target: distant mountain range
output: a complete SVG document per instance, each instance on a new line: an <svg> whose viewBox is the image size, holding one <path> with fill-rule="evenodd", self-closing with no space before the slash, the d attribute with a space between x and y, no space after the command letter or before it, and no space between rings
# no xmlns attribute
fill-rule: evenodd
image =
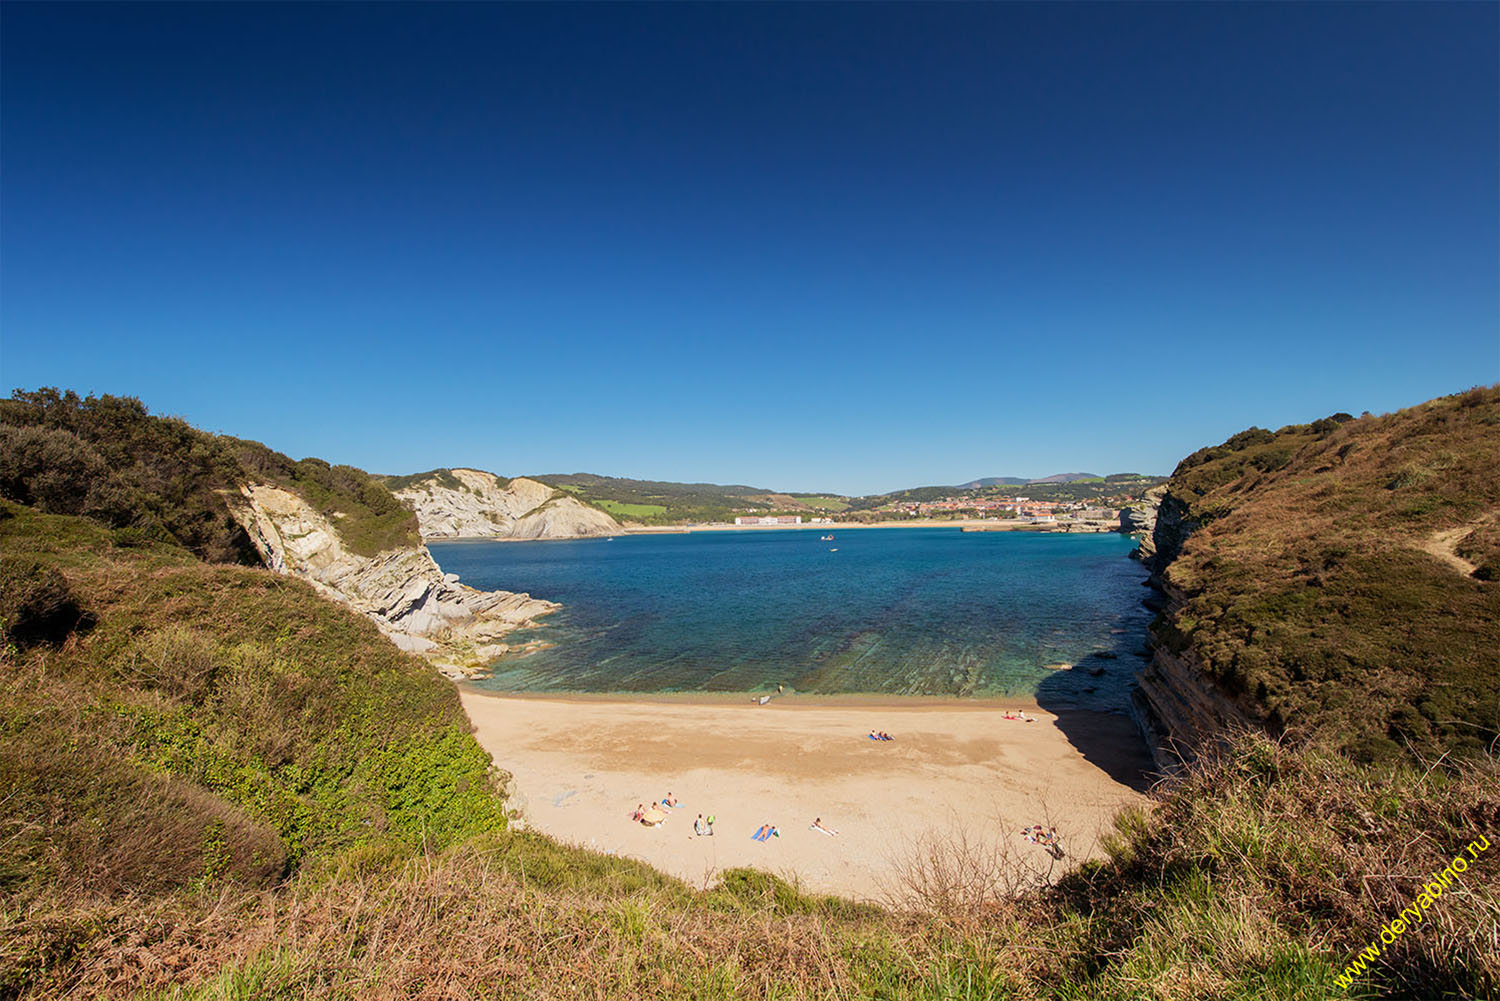
<svg viewBox="0 0 1500 1001"><path fill-rule="evenodd" d="M1098 474L1079 472L1054 474L1046 477L1032 479L1017 477L990 477L978 479L958 485L958 489L971 489L983 487L998 486L1024 485L1032 483L1066 483L1084 480L1102 479Z"/></svg>

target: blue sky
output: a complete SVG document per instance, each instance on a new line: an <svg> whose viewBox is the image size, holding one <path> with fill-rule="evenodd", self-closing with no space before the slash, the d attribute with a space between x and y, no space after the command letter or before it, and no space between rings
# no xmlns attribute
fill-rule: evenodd
<svg viewBox="0 0 1500 1001"><path fill-rule="evenodd" d="M128 394L203 427L386 473L468 464L507 474L571 471L862 493L984 476L1170 469L1183 455L1252 424L1275 427L1340 411L1385 411L1500 378L1500 8L1493 4L907 5L5 5L1 8L0 383Z"/></svg>

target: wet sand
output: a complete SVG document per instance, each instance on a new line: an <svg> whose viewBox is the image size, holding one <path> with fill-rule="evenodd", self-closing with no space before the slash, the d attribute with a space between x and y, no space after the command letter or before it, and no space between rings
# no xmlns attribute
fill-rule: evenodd
<svg viewBox="0 0 1500 1001"><path fill-rule="evenodd" d="M1120 808L1140 801L1149 759L1134 726L1125 716L1090 712L1048 713L1025 701L924 700L871 696L777 698L762 707L749 696L613 696L499 695L461 686L461 696L480 743L512 777L511 800L530 826L566 842L638 859L699 886L712 882L721 869L750 865L798 880L807 889L866 899L885 899L894 887L893 870L923 837L960 833L969 840L1004 843L1025 865L1050 866L1045 851L1020 839L1022 824L1056 825L1071 863L1098 853L1097 838ZM670 791L682 803L660 827L646 827L629 820L637 804L663 800ZM695 837L692 822L699 813L717 816L713 837ZM762 844L750 837L765 822L779 827L780 835ZM1037 722L1004 719L1007 708L1021 709ZM815 818L840 834L831 837L809 828ZM893 742L869 741L870 729L888 731Z"/></svg>

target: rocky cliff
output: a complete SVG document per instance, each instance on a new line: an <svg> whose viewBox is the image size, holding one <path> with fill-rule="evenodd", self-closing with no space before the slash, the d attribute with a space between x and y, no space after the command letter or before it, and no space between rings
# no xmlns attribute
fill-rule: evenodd
<svg viewBox="0 0 1500 1001"><path fill-rule="evenodd" d="M1156 552L1154 536L1160 506L1168 488L1164 484L1148 489L1141 502L1122 509L1119 516L1119 528L1122 533L1140 535L1137 549L1131 553L1131 557L1150 563Z"/></svg>
<svg viewBox="0 0 1500 1001"><path fill-rule="evenodd" d="M526 477L505 481L491 473L469 469L453 469L387 481L396 497L417 513L423 538L557 539L620 534L622 527L607 514L549 486Z"/></svg>
<svg viewBox="0 0 1500 1001"><path fill-rule="evenodd" d="M366 557L349 552L332 523L297 494L272 484L242 485L238 496L225 496L231 512L247 532L268 568L308 580L320 591L370 617L400 648L425 655L450 677L471 675L511 647L501 639L560 606L525 594L480 591L460 584L456 575L444 575L424 547L401 547Z"/></svg>
<svg viewBox="0 0 1500 1001"><path fill-rule="evenodd" d="M1139 679L1142 714L1180 756L1190 756L1238 725L1253 725L1281 738L1329 743L1358 761L1488 753L1500 737L1500 598L1492 568L1500 561L1500 469L1495 460L1495 428L1500 425L1500 387L1481 387L1385 415L1338 415L1273 431L1254 427L1192 454L1177 465L1156 513L1151 559L1154 657Z"/></svg>
<svg viewBox="0 0 1500 1001"><path fill-rule="evenodd" d="M1137 676L1137 689L1133 697L1133 708L1158 768L1166 773L1175 770L1182 761L1191 760L1201 749L1226 734L1254 725L1253 718L1213 678L1191 646L1174 645L1164 638L1171 631L1159 628L1174 621L1185 604L1185 595L1168 585L1163 588L1158 582L1158 597L1148 603L1159 609L1161 615L1151 641L1151 660ZM1153 569L1153 583L1159 581Z"/></svg>

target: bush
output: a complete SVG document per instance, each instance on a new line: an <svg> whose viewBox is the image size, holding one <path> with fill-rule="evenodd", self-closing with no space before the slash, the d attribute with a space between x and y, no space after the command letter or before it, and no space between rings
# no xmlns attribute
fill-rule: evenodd
<svg viewBox="0 0 1500 1001"><path fill-rule="evenodd" d="M0 557L0 628L4 634L4 641L25 649L44 644L59 645L76 630L90 626L94 618L79 606L66 577L56 568L45 566L35 560Z"/></svg>

